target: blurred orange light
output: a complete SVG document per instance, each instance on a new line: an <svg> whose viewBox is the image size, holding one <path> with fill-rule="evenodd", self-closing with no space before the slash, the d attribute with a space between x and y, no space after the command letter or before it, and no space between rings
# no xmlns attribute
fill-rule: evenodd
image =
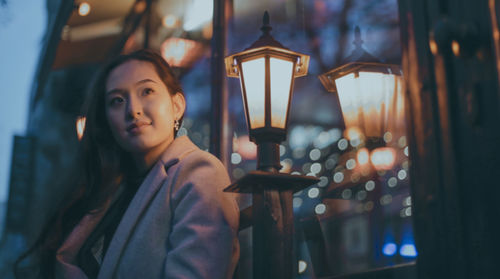
<svg viewBox="0 0 500 279"><path fill-rule="evenodd" d="M248 160L252 160L256 158L257 150L257 145L250 141L248 136L246 135L238 137L237 141L237 151L243 158Z"/></svg>
<svg viewBox="0 0 500 279"><path fill-rule="evenodd" d="M137 1L134 6L134 12L138 14L144 12L144 11L146 8L146 1L142 0L141 1Z"/></svg>
<svg viewBox="0 0 500 279"><path fill-rule="evenodd" d="M77 132L78 140L82 140L81 139L83 136L85 130L86 118L87 117L81 116L83 117L79 117L76 122L76 128Z"/></svg>
<svg viewBox="0 0 500 279"><path fill-rule="evenodd" d="M373 166L377 171L386 170L391 170L394 165L396 158L396 153L394 149L389 147L383 147L373 150L371 153L370 159Z"/></svg>
<svg viewBox="0 0 500 279"><path fill-rule="evenodd" d="M86 2L83 2L79 4L78 9L78 14L81 16L86 16L90 13L91 9L90 4Z"/></svg>
<svg viewBox="0 0 500 279"><path fill-rule="evenodd" d="M163 57L171 66L178 67L188 67L196 61L203 53L203 46L201 43L191 40L180 38L169 38L163 42L161 48L161 52Z"/></svg>
<svg viewBox="0 0 500 279"><path fill-rule="evenodd" d="M344 133L346 138L349 140L360 139L364 136L362 130L355 126L351 127L347 128Z"/></svg>

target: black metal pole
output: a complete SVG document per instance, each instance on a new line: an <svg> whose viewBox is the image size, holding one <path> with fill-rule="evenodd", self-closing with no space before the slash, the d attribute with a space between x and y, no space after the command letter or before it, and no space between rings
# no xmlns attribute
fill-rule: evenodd
<svg viewBox="0 0 500 279"><path fill-rule="evenodd" d="M253 265L253 278L257 279L293 278L294 273L293 234L294 229L293 225L292 188L281 189L275 185L264 185L263 191L253 192ZM271 142L258 143L258 153L257 168L262 171L273 173L277 173L281 167L279 159L279 145Z"/></svg>
<svg viewBox="0 0 500 279"><path fill-rule="evenodd" d="M226 151L228 147L227 130L228 117L226 84L225 79L225 70L224 59L226 48L226 21L225 10L226 0L214 0L213 19L213 32L211 46L211 112L212 116L210 136L210 144L209 151L221 160L226 167L228 165Z"/></svg>

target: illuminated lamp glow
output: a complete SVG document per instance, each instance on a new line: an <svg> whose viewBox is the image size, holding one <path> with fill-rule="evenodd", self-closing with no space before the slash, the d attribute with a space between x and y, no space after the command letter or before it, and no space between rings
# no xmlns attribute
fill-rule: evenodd
<svg viewBox="0 0 500 279"><path fill-rule="evenodd" d="M417 255L417 253L416 248L414 244L405 244L401 246L400 251L399 251L401 256L406 257L416 257Z"/></svg>
<svg viewBox="0 0 500 279"><path fill-rule="evenodd" d="M395 243L386 243L385 245L384 243L383 249L382 251L385 256L392 256L396 253L397 249L397 247Z"/></svg>
<svg viewBox="0 0 500 279"><path fill-rule="evenodd" d="M203 55L203 46L201 43L191 40L180 38L169 38L163 42L161 46L161 53L164 59L168 62L170 66L187 68L191 65L196 61Z"/></svg>
<svg viewBox="0 0 500 279"><path fill-rule="evenodd" d="M83 2L79 4L78 9L78 14L81 16L86 16L90 13L91 9L91 7L88 2Z"/></svg>
<svg viewBox="0 0 500 279"><path fill-rule="evenodd" d="M394 149L389 147L382 147L376 149L372 151L370 158L373 166L377 171L389 170L393 168L396 158L396 153Z"/></svg>
<svg viewBox="0 0 500 279"><path fill-rule="evenodd" d="M76 128L78 139L79 141L82 138L85 130L86 121L86 117L82 116L80 117L78 117L76 123Z"/></svg>

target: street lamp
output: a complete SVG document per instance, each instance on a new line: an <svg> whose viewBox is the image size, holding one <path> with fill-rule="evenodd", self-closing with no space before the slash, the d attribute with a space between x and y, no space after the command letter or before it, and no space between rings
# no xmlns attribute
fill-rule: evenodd
<svg viewBox="0 0 500 279"><path fill-rule="evenodd" d="M319 76L320 81L329 92L337 93L345 125L346 131L359 131L363 137L374 139L381 139L387 131L399 135L404 129L404 114L403 81L401 70L399 66L382 63L363 49L359 27L356 26L354 43L356 47L352 54L346 59L349 63L329 71Z"/></svg>
<svg viewBox="0 0 500 279"><path fill-rule="evenodd" d="M286 135L290 105L293 93L294 78L306 75L308 70L309 56L292 51L286 48L270 35L269 16L266 11L263 18L262 34L260 38L244 51L232 55L225 58L227 76L240 78L246 118L249 131L250 140L254 142L261 148L267 150L258 154L271 155L259 158L260 168L270 168L280 169L279 162L278 144L286 139Z"/></svg>
<svg viewBox="0 0 500 279"><path fill-rule="evenodd" d="M278 172L281 168L279 157L279 143L286 139L289 112L293 89L294 78L306 75L308 70L309 56L292 51L286 48L270 35L269 16L266 11L263 18L262 35L258 40L245 50L225 58L227 76L240 78L246 118L249 131L250 140L257 144L257 171L252 171L225 189L225 192L252 193L253 197L251 213L253 240L253 278L293 278L296 269L296 265L293 250L293 217L292 198L293 192L301 190L320 181L315 177L292 175Z"/></svg>

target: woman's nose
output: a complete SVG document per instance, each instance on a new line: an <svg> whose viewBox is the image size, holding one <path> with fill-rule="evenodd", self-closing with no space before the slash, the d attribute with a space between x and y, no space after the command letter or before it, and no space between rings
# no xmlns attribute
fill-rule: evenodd
<svg viewBox="0 0 500 279"><path fill-rule="evenodd" d="M134 98L130 98L127 104L127 117L132 118L134 118L140 115L142 115L142 105L141 105L139 100L137 100Z"/></svg>

